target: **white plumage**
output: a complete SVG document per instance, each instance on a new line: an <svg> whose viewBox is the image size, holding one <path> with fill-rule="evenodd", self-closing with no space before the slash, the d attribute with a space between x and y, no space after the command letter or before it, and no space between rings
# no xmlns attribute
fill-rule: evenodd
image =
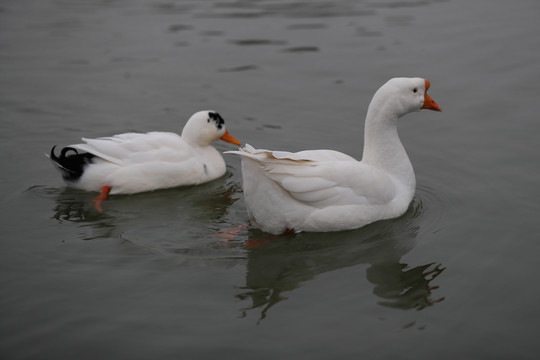
<svg viewBox="0 0 540 360"><path fill-rule="evenodd" d="M105 186L110 188L110 194L127 194L186 185L195 185L213 180L225 174L226 166L221 154L210 143L220 139L239 145L241 143L229 134L220 115L212 111L202 111L193 115L186 124L181 135L169 132L129 133L94 139L82 138L84 143L72 145L63 149L59 158L52 149L50 157L58 168L67 184L72 187L90 191L100 191Z"/></svg>
<svg viewBox="0 0 540 360"><path fill-rule="evenodd" d="M242 157L243 190L248 212L254 226L270 233L279 234L288 230L301 231L336 231L358 228L378 220L398 217L406 211L414 195L416 182L412 166L397 134L397 119L407 113L421 109L442 110L425 92L429 86L429 81L418 78L396 78L390 80L377 91L369 105L365 127L364 155L361 162L347 155L333 150L302 151L295 153L257 149L247 145L238 151L228 151Z"/></svg>

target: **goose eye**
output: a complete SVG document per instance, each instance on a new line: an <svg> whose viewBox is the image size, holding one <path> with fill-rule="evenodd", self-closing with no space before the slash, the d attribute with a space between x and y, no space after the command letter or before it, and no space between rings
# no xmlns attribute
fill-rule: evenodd
<svg viewBox="0 0 540 360"><path fill-rule="evenodd" d="M413 91L415 93L417 93L418 89L416 88L414 88Z"/></svg>

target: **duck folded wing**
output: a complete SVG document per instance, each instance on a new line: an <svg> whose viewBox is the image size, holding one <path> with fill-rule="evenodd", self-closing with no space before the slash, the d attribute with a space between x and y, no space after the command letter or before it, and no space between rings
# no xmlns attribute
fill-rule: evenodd
<svg viewBox="0 0 540 360"><path fill-rule="evenodd" d="M161 161L172 161L176 162L184 160L190 156L190 152L187 145L183 141L179 141L180 137L176 134L172 133L156 132L148 133L126 133L112 136L93 139L83 138L84 144L71 145L71 147L90 153L96 156L121 166L131 163L137 163L151 161L157 159Z"/></svg>

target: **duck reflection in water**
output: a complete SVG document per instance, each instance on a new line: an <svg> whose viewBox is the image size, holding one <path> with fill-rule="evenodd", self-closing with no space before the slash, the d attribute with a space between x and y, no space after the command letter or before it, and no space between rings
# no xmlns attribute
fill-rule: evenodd
<svg viewBox="0 0 540 360"><path fill-rule="evenodd" d="M382 306L400 309L414 309L419 310L444 300L444 297L434 298L432 292L438 288L430 283L444 271L442 264L430 263L412 267L399 260L414 247L420 227L416 218L422 213L421 201L415 199L406 213L398 219L377 222L361 229L351 231L332 233L309 233L291 234L278 237L263 245L249 248L246 282L237 298L244 300L251 300L251 305L243 309L242 316L246 316L250 310L260 309L260 321L266 317L271 307L286 299L284 293L299 288L301 284L329 271L365 264L370 265L366 270L366 279L374 285L373 293L382 300L376 302ZM262 232L254 231L250 234L255 238L266 236Z"/></svg>
<svg viewBox="0 0 540 360"><path fill-rule="evenodd" d="M104 238L120 238L124 239L123 234L131 229L150 227L159 224L199 223L201 219L219 221L228 212L228 208L241 197L239 186L224 177L205 184L167 189L130 195L119 195L108 201L102 213L98 212L92 205L92 200L95 194L80 190L69 188L54 188L34 187L30 190L34 195L53 199L55 204L52 217L58 221L78 224L83 231L81 235L83 240L88 240Z"/></svg>

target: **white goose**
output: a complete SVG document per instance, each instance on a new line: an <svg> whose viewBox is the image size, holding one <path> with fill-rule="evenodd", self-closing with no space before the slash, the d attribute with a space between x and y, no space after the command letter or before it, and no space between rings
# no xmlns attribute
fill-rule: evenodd
<svg viewBox="0 0 540 360"><path fill-rule="evenodd" d="M240 146L240 142L229 134L225 127L223 118L215 111L200 111L191 116L184 127L181 136L175 133L167 132L129 133L94 139L83 138L84 144L71 145L62 149L59 157L54 152L55 146L51 150L50 157L54 164L60 171L63 178L68 186L89 191L101 191L101 195L96 200L96 207L100 210L99 204L109 194L128 194L178 186L199 184L213 180L225 174L226 166L221 154L210 143L220 139Z"/></svg>
<svg viewBox="0 0 540 360"><path fill-rule="evenodd" d="M365 123L364 153L361 162L347 155L333 150L313 150L294 153L256 149L247 144L238 151L228 151L242 156L242 168L244 196L249 216L253 226L270 233L279 234L289 231L299 232L304 231L323 232L355 229L378 220L398 217L406 211L414 195L416 183L413 167L399 138L397 130L397 120L407 113L424 109L441 111L439 105L425 93L430 85L428 80L420 78L395 78L390 80L376 92L369 106Z"/></svg>

